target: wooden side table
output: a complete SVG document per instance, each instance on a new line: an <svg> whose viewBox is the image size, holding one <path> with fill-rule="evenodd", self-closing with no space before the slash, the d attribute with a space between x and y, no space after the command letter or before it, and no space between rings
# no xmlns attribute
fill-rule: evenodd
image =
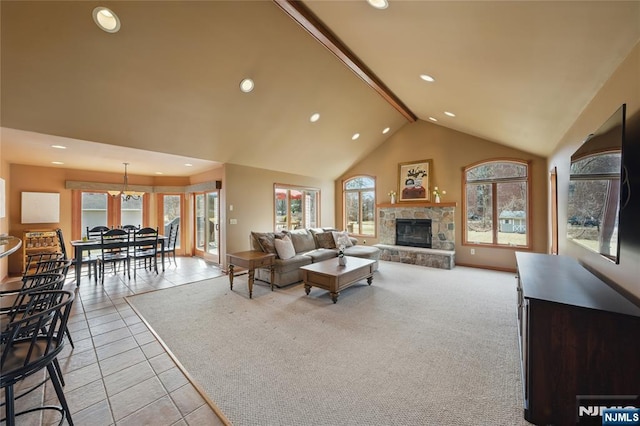
<svg viewBox="0 0 640 426"><path fill-rule="evenodd" d="M275 259L275 254L266 253L253 250L227 254L227 261L229 270L228 275L229 275L230 289L233 290L233 284L234 270L235 266L248 269L248 281L249 297L252 298L252 293L254 281L255 269L268 267L271 273L270 280L271 290L273 291L274 283L274 271L273 267Z"/></svg>

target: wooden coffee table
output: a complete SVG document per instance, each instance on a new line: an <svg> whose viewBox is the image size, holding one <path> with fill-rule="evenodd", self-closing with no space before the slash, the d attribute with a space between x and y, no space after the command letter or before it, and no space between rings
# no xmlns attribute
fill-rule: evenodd
<svg viewBox="0 0 640 426"><path fill-rule="evenodd" d="M333 302L336 303L341 290L346 288L366 278L369 285L371 286L376 260L364 259L356 257L347 257L347 261L345 266L339 266L337 257L331 259L301 267L306 295L309 295L311 287L318 287L329 291Z"/></svg>
<svg viewBox="0 0 640 426"><path fill-rule="evenodd" d="M252 251L237 252L235 253L227 254L228 273L230 285L230 289L233 290L234 267L236 266L248 269L248 281L249 297L252 298L252 293L254 281L255 268L270 268L271 291L273 291L274 273L273 266L275 258L275 254L263 253L265 252L252 250Z"/></svg>

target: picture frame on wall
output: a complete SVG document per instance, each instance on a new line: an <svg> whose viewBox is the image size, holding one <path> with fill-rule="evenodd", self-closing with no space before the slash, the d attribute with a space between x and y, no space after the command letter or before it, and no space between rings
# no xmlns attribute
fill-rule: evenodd
<svg viewBox="0 0 640 426"><path fill-rule="evenodd" d="M398 167L399 179L399 201L430 201L430 180L433 169L433 161L430 159L424 160L399 163Z"/></svg>

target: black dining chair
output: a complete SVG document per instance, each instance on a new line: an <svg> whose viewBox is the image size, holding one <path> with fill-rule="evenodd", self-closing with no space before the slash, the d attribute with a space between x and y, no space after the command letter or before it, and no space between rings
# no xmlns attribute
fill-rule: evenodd
<svg viewBox="0 0 640 426"><path fill-rule="evenodd" d="M145 268L154 269L157 275L158 271L157 264L158 242L158 228L145 227L133 233L133 249L131 252L131 258L133 262L134 278L136 277L136 271L140 265L141 260Z"/></svg>
<svg viewBox="0 0 640 426"><path fill-rule="evenodd" d="M97 283L98 274L97 273L97 257L91 253L88 255L82 257L81 261L81 265L88 265L88 275L90 279L92 275L91 271L93 267L93 274L95 282ZM59 227L56 231L60 244L62 254L64 259L68 259L65 243L62 231ZM76 258L72 258L72 266L75 266L76 262Z"/></svg>
<svg viewBox="0 0 640 426"><path fill-rule="evenodd" d="M115 228L107 230L101 234L101 253L98 259L99 272L102 284L104 283L105 269L105 264L110 263L115 274L117 270L116 267L119 263L123 263L125 267L124 272L130 279L130 257L129 252L130 240L130 233L122 229Z"/></svg>
<svg viewBox="0 0 640 426"><path fill-rule="evenodd" d="M87 225L86 230L86 237L90 240L99 240L101 236L101 234L107 231L112 228L105 226L100 225L102 226L97 226L90 228Z"/></svg>
<svg viewBox="0 0 640 426"><path fill-rule="evenodd" d="M178 238L179 228L179 223L171 224L169 229L169 233L166 241L165 242L164 247L160 250L158 254L161 255L163 250L164 255L172 255L174 264L176 262L175 257L176 247ZM169 257L169 261L171 261L171 257Z"/></svg>
<svg viewBox="0 0 640 426"><path fill-rule="evenodd" d="M57 359L64 346L64 335L75 294L62 289L31 292L24 310L7 323L3 322L0 331L1 352L0 357L0 387L4 390L5 402L5 416L0 422L4 421L7 426L16 426L16 416L40 410L57 410L61 415L60 425L66 419L69 425L73 425L71 413L62 388L64 384ZM51 381L61 406L45 405L26 409L16 413L15 408L15 400L27 395L36 388L45 384L47 380ZM13 385L41 371L44 367L48 370L45 379L16 396Z"/></svg>

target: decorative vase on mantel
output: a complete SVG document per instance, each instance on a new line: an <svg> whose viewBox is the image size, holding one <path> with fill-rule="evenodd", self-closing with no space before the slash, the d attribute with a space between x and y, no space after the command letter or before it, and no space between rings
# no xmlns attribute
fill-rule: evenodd
<svg viewBox="0 0 640 426"><path fill-rule="evenodd" d="M436 194L435 197L435 203L440 203L440 196Z"/></svg>
<svg viewBox="0 0 640 426"><path fill-rule="evenodd" d="M391 196L391 204L395 204L396 202L396 196L397 195L393 194Z"/></svg>

